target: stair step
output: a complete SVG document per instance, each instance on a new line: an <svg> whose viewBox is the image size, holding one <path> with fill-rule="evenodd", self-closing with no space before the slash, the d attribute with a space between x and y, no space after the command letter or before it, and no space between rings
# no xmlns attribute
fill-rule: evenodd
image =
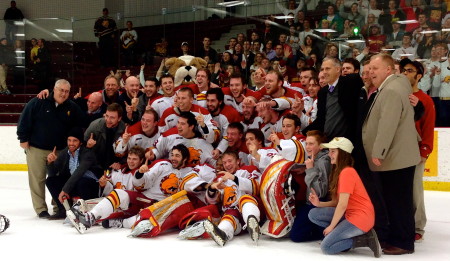
<svg viewBox="0 0 450 261"><path fill-rule="evenodd" d="M0 122L4 124L5 125L17 125L21 113L0 113Z"/></svg>
<svg viewBox="0 0 450 261"><path fill-rule="evenodd" d="M20 113L22 112L25 105L25 103L0 103L0 112L5 113Z"/></svg>
<svg viewBox="0 0 450 261"><path fill-rule="evenodd" d="M36 97L36 94L13 94L11 95L0 95L0 103L26 103L33 98Z"/></svg>

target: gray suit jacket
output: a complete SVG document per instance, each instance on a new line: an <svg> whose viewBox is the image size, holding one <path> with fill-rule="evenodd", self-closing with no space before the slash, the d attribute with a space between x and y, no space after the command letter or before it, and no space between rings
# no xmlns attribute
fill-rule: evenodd
<svg viewBox="0 0 450 261"><path fill-rule="evenodd" d="M362 133L363 144L369 165L371 171L387 171L400 169L413 166L418 164L420 160L420 154L418 144L420 137L416 130L414 120L414 111L409 101L408 95L412 93L412 88L407 78L403 75L390 75L382 84L363 124ZM372 158L380 158L382 163L380 167L372 163Z"/></svg>

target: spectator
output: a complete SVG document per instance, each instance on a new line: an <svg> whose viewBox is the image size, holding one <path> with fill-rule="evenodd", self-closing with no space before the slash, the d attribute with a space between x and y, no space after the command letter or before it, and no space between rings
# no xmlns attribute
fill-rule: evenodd
<svg viewBox="0 0 450 261"><path fill-rule="evenodd" d="M10 48L9 49L8 43L6 38L1 38L0 41L0 94L10 95L11 93L7 86L6 82L7 76L8 68L15 63L14 58L14 54Z"/></svg>
<svg viewBox="0 0 450 261"><path fill-rule="evenodd" d="M301 0L297 7L296 5L296 1L294 0L289 0L287 4L287 9L286 7L282 5L281 0L277 0L277 6L281 12L282 13L286 16L289 14L294 14L296 15L292 15L295 21L299 20L296 18L298 18L296 14L302 9L304 5L304 0Z"/></svg>
<svg viewBox="0 0 450 261"><path fill-rule="evenodd" d="M406 17L402 10L398 7L398 2L394 0L389 0L388 4L388 8L383 10L379 18L379 22L383 27L383 32L387 34L390 34L393 30L393 21L404 21Z"/></svg>
<svg viewBox="0 0 450 261"><path fill-rule="evenodd" d="M27 159L29 183L32 198L33 208L40 218L45 218L49 216L48 209L45 200L45 184L47 157L55 147L59 150L63 149L66 145L66 140L69 130L76 126L81 126L82 120L82 112L76 104L69 100L70 84L67 80L61 79L56 82L53 90L47 99L34 98L27 103L21 115L18 123L17 134L20 141L20 146L25 150ZM54 213L59 212L55 206Z"/></svg>
<svg viewBox="0 0 450 261"><path fill-rule="evenodd" d="M103 8L103 15L95 20L94 31L95 36L99 38L98 48L100 53L100 62L103 67L111 67L115 65L114 61L114 44L115 34L117 29L115 20L109 16L109 12L107 8Z"/></svg>
<svg viewBox="0 0 450 261"><path fill-rule="evenodd" d="M189 44L188 42L182 42L181 45L181 56L186 55L190 55Z"/></svg>
<svg viewBox="0 0 450 261"><path fill-rule="evenodd" d="M132 21L127 21L126 26L127 24L127 29L123 31L120 37L121 44L121 48L125 58L124 65L128 67L136 64L136 51L138 36L137 32L133 29L133 25Z"/></svg>
<svg viewBox="0 0 450 261"><path fill-rule="evenodd" d="M18 28L15 22L21 21L25 18L24 17L21 11L21 10L16 7L16 1L11 1L10 4L10 8L8 8L5 12L4 16L5 24L5 34L7 41L7 42L11 44L15 42L16 38L16 35L18 31Z"/></svg>
<svg viewBox="0 0 450 261"><path fill-rule="evenodd" d="M34 66L36 74L36 80L40 91L41 90L48 89L50 83L49 83L51 75L51 57L50 52L47 46L46 45L46 41L43 39L39 39L37 42L38 47L39 47L37 55L35 57L35 66Z"/></svg>
<svg viewBox="0 0 450 261"><path fill-rule="evenodd" d="M357 3L353 3L350 8L350 12L345 12L344 9L344 5L341 5L339 8L339 15L344 19L346 19L354 21L359 28L363 28L362 27L364 23L364 16L358 12L358 5Z"/></svg>
<svg viewBox="0 0 450 261"><path fill-rule="evenodd" d="M401 47L403 38L403 36L405 33L403 29L401 29L401 24L400 24L398 19L394 18L394 20L392 20L392 29L390 33L385 35L387 35L386 43L387 42L386 48L393 48L395 49Z"/></svg>
<svg viewBox="0 0 450 261"><path fill-rule="evenodd" d="M396 49L392 54L392 58L397 60L401 60L403 58L415 59L416 57L416 47L412 47L412 35L409 33L405 33L402 40L402 45L401 47Z"/></svg>
<svg viewBox="0 0 450 261"><path fill-rule="evenodd" d="M264 53L267 59L272 60L275 56L275 50L273 48L273 40L267 40L265 44L265 48L263 49L263 53Z"/></svg>
<svg viewBox="0 0 450 261"><path fill-rule="evenodd" d="M330 22L330 26L327 28L335 30L340 34L343 32L343 22L344 22L342 18L337 11L336 7L332 4L329 4L327 7L327 15L324 15L322 18L322 23L323 21L323 20L327 20Z"/></svg>
<svg viewBox="0 0 450 261"><path fill-rule="evenodd" d="M217 51L210 46L211 45L211 41L210 37L206 36L203 39L203 48L200 48L196 56L199 57L203 57L208 56L210 60L210 63L214 64L218 62L218 56Z"/></svg>
<svg viewBox="0 0 450 261"><path fill-rule="evenodd" d="M369 29L369 36L366 41L366 44L369 48L369 52L373 54L375 54L380 53L382 48L386 45L386 35L382 34L381 30L381 26L377 24L373 24Z"/></svg>

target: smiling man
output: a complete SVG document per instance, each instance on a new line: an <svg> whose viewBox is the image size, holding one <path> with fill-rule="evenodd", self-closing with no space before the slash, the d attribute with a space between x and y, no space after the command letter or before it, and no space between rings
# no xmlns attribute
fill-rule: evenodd
<svg viewBox="0 0 450 261"><path fill-rule="evenodd" d="M44 218L49 216L48 210L45 200L46 156L56 147L57 150L63 149L66 145L67 134L72 127L82 125L83 113L75 103L68 99L71 86L67 80L62 79L56 81L53 92L45 99L33 98L25 107L20 117L17 128L17 136L20 141L20 145L26 153L30 190L34 209L40 218ZM58 211L55 206L54 211Z"/></svg>
<svg viewBox="0 0 450 261"><path fill-rule="evenodd" d="M420 155L418 143L419 139L414 123L414 111L408 97L412 92L411 84L405 75L394 75L394 61L392 57L384 54L372 56L370 63L370 75L373 85L378 88L378 93L364 121L362 128L362 139L370 170L376 172L380 177L384 200L386 204L389 218L389 233L387 239L388 246L383 249L384 254L396 255L414 252L414 234L415 236L413 201L413 183L415 167L420 161Z"/></svg>

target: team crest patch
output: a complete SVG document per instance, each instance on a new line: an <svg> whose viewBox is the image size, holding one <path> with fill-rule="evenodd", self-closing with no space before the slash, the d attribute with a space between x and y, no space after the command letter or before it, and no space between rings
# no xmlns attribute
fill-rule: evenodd
<svg viewBox="0 0 450 261"><path fill-rule="evenodd" d="M178 192L178 188L179 180L176 174L172 173L162 179L160 184L160 188L163 193L165 194L172 195Z"/></svg>

